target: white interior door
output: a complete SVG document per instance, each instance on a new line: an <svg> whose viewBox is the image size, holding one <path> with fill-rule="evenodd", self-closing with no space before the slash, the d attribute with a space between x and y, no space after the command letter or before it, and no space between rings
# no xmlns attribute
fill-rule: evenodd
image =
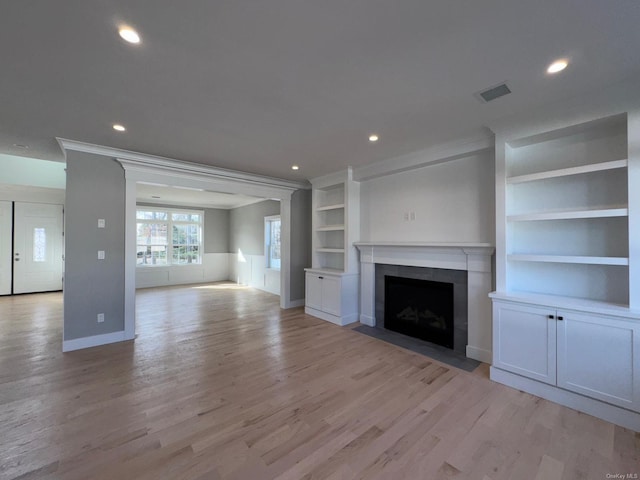
<svg viewBox="0 0 640 480"><path fill-rule="evenodd" d="M63 266L63 206L59 205L15 202L14 209L14 241L13 278L14 284L13 293L26 293L61 290L62 286Z"/></svg>
<svg viewBox="0 0 640 480"><path fill-rule="evenodd" d="M11 294L12 270L12 202L8 201L0 201L0 295L6 295Z"/></svg>

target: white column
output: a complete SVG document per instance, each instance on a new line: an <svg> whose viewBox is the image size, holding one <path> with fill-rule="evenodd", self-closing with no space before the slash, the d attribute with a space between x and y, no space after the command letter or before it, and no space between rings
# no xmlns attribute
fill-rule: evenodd
<svg viewBox="0 0 640 480"><path fill-rule="evenodd" d="M361 260L365 252L361 250L360 256L361 254L360 291L360 306L361 310L359 319L360 323L370 326L376 326L375 311L375 264L370 262L365 263Z"/></svg>
<svg viewBox="0 0 640 480"><path fill-rule="evenodd" d="M491 301L487 294L492 290L491 261L491 256L486 254L479 254L471 250L465 250L467 257L467 268L468 310L467 314L468 330L468 337L466 349L467 357L490 364L492 363L492 314Z"/></svg>

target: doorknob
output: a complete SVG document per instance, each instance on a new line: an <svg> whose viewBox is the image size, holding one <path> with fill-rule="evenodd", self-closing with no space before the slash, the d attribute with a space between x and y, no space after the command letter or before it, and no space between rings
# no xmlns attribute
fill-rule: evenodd
<svg viewBox="0 0 640 480"><path fill-rule="evenodd" d="M16 262L20 261L20 258L16 257L15 260Z"/></svg>

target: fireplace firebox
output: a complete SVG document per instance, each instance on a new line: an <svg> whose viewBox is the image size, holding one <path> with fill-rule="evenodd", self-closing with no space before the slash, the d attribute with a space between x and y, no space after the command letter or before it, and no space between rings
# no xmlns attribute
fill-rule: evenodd
<svg viewBox="0 0 640 480"><path fill-rule="evenodd" d="M454 284L450 283L385 275L384 328L454 349Z"/></svg>

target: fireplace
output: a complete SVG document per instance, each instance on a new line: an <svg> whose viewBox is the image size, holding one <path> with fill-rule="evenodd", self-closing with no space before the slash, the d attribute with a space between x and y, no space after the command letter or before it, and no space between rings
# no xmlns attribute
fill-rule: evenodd
<svg viewBox="0 0 640 480"><path fill-rule="evenodd" d="M376 317L381 320L376 323L376 327L390 330L434 343L456 351L464 355L468 343L467 272L459 270L381 264L377 264L375 270L375 305ZM414 297L413 302L419 302L412 305L405 304L399 311L393 305L399 297L405 296ZM429 316L432 321L414 322L408 319L417 314L411 314L411 308L419 310L423 317ZM399 327L390 326L388 319L399 314L404 318ZM443 321L447 324L445 329L434 326ZM391 279L391 293L388 289L388 279ZM418 323L423 327L431 323L430 328L419 328ZM424 313L427 309L431 311L432 315ZM390 300L392 307L387 306ZM396 313L389 314L390 310Z"/></svg>
<svg viewBox="0 0 640 480"><path fill-rule="evenodd" d="M452 349L454 344L454 301L453 294L454 284L450 283L386 275L384 279L385 289L384 328L434 343Z"/></svg>
<svg viewBox="0 0 640 480"><path fill-rule="evenodd" d="M492 359L491 347L492 337L491 304L488 295L492 288L492 256L495 249L492 245L486 243L436 242L394 242L376 241L355 243L360 253L360 322L371 327L383 328L385 298L384 275L412 278L450 283L454 283L454 350L476 360L491 363Z"/></svg>

